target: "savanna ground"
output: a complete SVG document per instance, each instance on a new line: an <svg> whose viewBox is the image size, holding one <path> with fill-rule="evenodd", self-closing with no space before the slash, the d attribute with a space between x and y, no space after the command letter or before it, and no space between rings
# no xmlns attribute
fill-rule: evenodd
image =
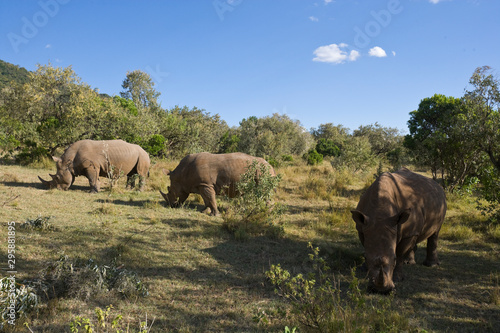
<svg viewBox="0 0 500 333"><path fill-rule="evenodd" d="M363 252L349 210L356 206L362 192L374 179L375 170L355 175L345 172L337 172L326 162L316 168L297 164L276 168L283 176L275 199L287 206L282 219L285 232L283 239L260 236L237 239L222 227L223 218L207 216L199 196L191 195L184 207L176 209L167 207L158 190L166 191L169 181L161 169L175 167L177 161L160 161L152 166L146 190L142 192L125 190L123 178L111 188L107 179L102 180L102 192L90 195L87 178L79 177L69 191L45 190L36 176L48 177L56 168L52 165L25 167L10 165L0 165L0 245L2 276L6 276L8 222L16 221L16 281L35 280L48 263L57 261L62 255L84 262L92 259L100 265L110 265L135 272L149 291L149 296L135 295L124 297L113 289L85 296L65 294L54 298L49 290L35 312L17 320L15 327L6 326L7 331L38 332L70 332L69 323L79 316L94 319L96 307L104 309L112 303L114 314L122 314L132 333L137 331L139 321L153 322L150 332L283 332L285 328L298 326L300 332L307 331L289 315L290 307L286 300L276 295L265 274L273 264L279 264L294 275L303 272L308 262L308 241L317 246L343 288L349 283L351 268L363 263ZM421 265L425 257L424 242L417 253L417 265L405 267L406 280L397 284L397 291L392 297L392 306L405 317L416 332L500 332L500 229L488 225L486 218L475 209L475 197L448 194L448 213L442 229L438 248L441 266L430 268ZM49 216L50 228L43 230L19 228L26 221ZM231 203L220 196L219 202L222 213ZM363 271L357 270L362 289L366 287ZM380 295L365 295L369 299L375 300L389 297Z"/></svg>

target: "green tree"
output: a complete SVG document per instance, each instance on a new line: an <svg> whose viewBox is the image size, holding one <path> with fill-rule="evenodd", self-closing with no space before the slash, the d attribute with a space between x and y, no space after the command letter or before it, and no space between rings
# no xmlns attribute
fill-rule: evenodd
<svg viewBox="0 0 500 333"><path fill-rule="evenodd" d="M221 153L230 153L237 152L238 150L238 146L241 139L240 138L237 132L237 128L231 128L225 132L221 139L221 145L219 151Z"/></svg>
<svg viewBox="0 0 500 333"><path fill-rule="evenodd" d="M350 130L342 125L335 125L332 123L328 123L324 124L320 124L317 129L311 129L311 133L316 141L318 142L322 139L331 140L341 151L346 141L350 138L350 133L349 135Z"/></svg>
<svg viewBox="0 0 500 333"><path fill-rule="evenodd" d="M433 97L423 99L420 103L418 110L412 111L408 122L410 134L405 137L404 145L415 154L417 163L431 167L434 179L440 171L442 178L446 180L448 185L452 188L463 183L466 178L477 170L481 155L473 141L468 140L459 124L459 120L463 105L458 98L435 94Z"/></svg>
<svg viewBox="0 0 500 333"><path fill-rule="evenodd" d="M148 109L152 111L159 111L160 107L158 100L160 93L154 89L154 83L149 74L139 70L135 70L129 73L128 71L125 79L122 84L123 91L120 93L122 97L133 101L136 107L140 113L145 111Z"/></svg>
<svg viewBox="0 0 500 333"><path fill-rule="evenodd" d="M470 79L469 82L471 89L466 91L462 101L463 105L460 116L460 128L464 142L474 142L478 150L484 154L488 163L484 163L475 174L479 177L481 184L478 188L482 196L489 204L480 206L483 210L490 215L490 220L494 223L500 223L500 116L499 108L500 104L500 98L499 79L493 74L493 70L488 66L483 66L476 69Z"/></svg>
<svg viewBox="0 0 500 333"><path fill-rule="evenodd" d="M50 65L39 65L36 71L31 73L29 82L22 85L17 85L3 91L3 100L1 122L10 126L9 132L3 134L17 139L24 147L28 149L27 154L37 152L33 157L45 151L52 154L59 147L65 146L79 139L91 137L94 126L100 122L102 115L100 107L100 99L97 93L79 79L71 67L63 68L54 67Z"/></svg>
<svg viewBox="0 0 500 333"><path fill-rule="evenodd" d="M351 136L348 140L345 141L344 146L338 157L332 159L331 163L334 168L345 168L353 172L357 172L361 170L365 170L374 166L377 162L376 157L372 152L370 143L368 137Z"/></svg>
<svg viewBox="0 0 500 333"><path fill-rule="evenodd" d="M473 140L478 144L480 149L485 152L496 169L500 171L500 114L499 110L500 102L500 95L499 82L498 78L493 75L492 70L489 66L483 66L476 69L470 79L471 90L467 90L462 100L464 105L462 117L464 127L470 136L469 138Z"/></svg>
<svg viewBox="0 0 500 333"><path fill-rule="evenodd" d="M358 129L353 131L353 136L358 137L364 136L368 138L371 145L372 152L377 156L384 156L388 153L397 148L401 143L401 137L397 128L384 127L377 123L365 126L360 126Z"/></svg>
<svg viewBox="0 0 500 333"><path fill-rule="evenodd" d="M276 113L271 116L261 118L251 117L242 120L238 129L240 140L238 146L238 150L255 156L278 158L284 155L303 155L313 143L310 135L301 125L299 121L292 120L286 115L281 115Z"/></svg>
<svg viewBox="0 0 500 333"><path fill-rule="evenodd" d="M204 110L194 107L190 109L186 106L182 107L176 106L175 107L160 114L159 121L160 133L166 140L165 144L166 150L165 154L174 157L182 157L190 153L204 152L203 151L215 153L220 151L221 143L221 139L229 128L224 120L222 120L218 114L212 115Z"/></svg>

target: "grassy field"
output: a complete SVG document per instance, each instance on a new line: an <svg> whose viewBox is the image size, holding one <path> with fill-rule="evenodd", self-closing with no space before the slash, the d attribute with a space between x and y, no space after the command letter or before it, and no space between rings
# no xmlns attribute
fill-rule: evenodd
<svg viewBox="0 0 500 333"><path fill-rule="evenodd" d="M286 327L299 326L299 332L308 331L291 317L289 303L275 294L273 286L266 280L265 273L274 264L279 264L293 274L303 272L308 261L308 241L318 246L336 278L343 282L349 282L351 268L362 263L363 254L349 210L355 207L363 190L374 180L373 171L362 175L335 172L327 162L317 168L296 164L276 169L284 177L275 197L287 207L282 219L286 235L281 240L257 235L241 242L222 228L223 218L205 215L200 197L191 195L184 207L176 209L168 208L157 190L167 191L168 181L161 168L174 168L177 162L159 161L152 168L145 192L126 191L123 178L111 188L108 180L103 180L103 190L97 194L90 194L87 179L80 176L69 191L45 190L36 176L48 177L56 168L0 165L0 245L2 276L6 276L8 222L16 221L16 281L35 280L64 254L75 265L91 260L99 266L107 265L109 270L133 272L149 291L147 297L134 292L125 295L116 288L91 292L83 274L66 283L66 290L56 283L46 293L36 311L16 321L16 327L7 325L7 331L32 332L70 332L70 323L78 316L94 319L96 306L103 309L112 304L112 313L122 315L131 332L138 331L140 321L148 321L152 332L284 332ZM397 284L397 290L392 299L392 306L409 319L410 325L418 332L500 332L500 229L488 226L485 217L475 210L475 199L466 196L448 195L449 210L444 224L438 249L441 262L440 267L430 268L421 265L426 254L422 244L417 254L417 265L405 267L406 280ZM24 222L38 217L48 218L49 227L43 230L20 227ZM222 213L230 203L221 197L219 202ZM388 298L380 295L366 295L371 300ZM362 288L366 286L363 273L358 271Z"/></svg>

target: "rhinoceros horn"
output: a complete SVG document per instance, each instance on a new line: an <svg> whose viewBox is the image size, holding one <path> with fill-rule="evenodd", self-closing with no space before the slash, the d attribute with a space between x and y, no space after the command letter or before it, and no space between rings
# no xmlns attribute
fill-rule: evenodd
<svg viewBox="0 0 500 333"><path fill-rule="evenodd" d="M164 199L169 203L169 201L166 193L165 193L160 190L160 192Z"/></svg>
<svg viewBox="0 0 500 333"><path fill-rule="evenodd" d="M42 183L43 184L50 189L54 186L56 181L55 180L55 176L53 175L51 175L53 179L52 181L47 181L43 179L39 176L38 177Z"/></svg>
<svg viewBox="0 0 500 333"><path fill-rule="evenodd" d="M39 179L42 183L43 184L48 187L50 187L51 182L47 181L43 179L39 176L38 177Z"/></svg>

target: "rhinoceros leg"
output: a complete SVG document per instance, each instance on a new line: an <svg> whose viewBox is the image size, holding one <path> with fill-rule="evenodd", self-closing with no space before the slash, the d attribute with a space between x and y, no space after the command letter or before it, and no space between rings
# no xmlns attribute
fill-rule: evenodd
<svg viewBox="0 0 500 333"><path fill-rule="evenodd" d="M91 188L90 193L95 193L99 192L100 188L99 174L95 168L90 168L86 170L87 175L86 175L89 181L89 184Z"/></svg>
<svg viewBox="0 0 500 333"><path fill-rule="evenodd" d="M440 264L437 253L437 246L438 240L439 230L427 239L427 254L426 259L423 264L430 267L435 266Z"/></svg>
<svg viewBox="0 0 500 333"><path fill-rule="evenodd" d="M413 255L414 255L414 251L417 239L417 236L413 236L415 237L405 238L401 239L401 240L397 246L396 251L396 266L394 270L393 277L393 281L401 281L404 279L403 270L402 268L405 262Z"/></svg>
<svg viewBox="0 0 500 333"><path fill-rule="evenodd" d="M126 188L129 189L129 188L132 189L135 187L136 178L136 174L130 175L131 174L127 175L127 181Z"/></svg>
<svg viewBox="0 0 500 333"><path fill-rule="evenodd" d="M216 216L220 215L219 214L217 207L216 200L216 194L214 189L213 186L203 185L201 186L200 187L200 194L204 200L205 206L211 209L211 215Z"/></svg>
<svg viewBox="0 0 500 333"><path fill-rule="evenodd" d="M146 177L145 177L141 175L139 175L139 191L143 191L145 187Z"/></svg>
<svg viewBox="0 0 500 333"><path fill-rule="evenodd" d="M412 265L412 264L416 264L415 258L415 254L417 249L417 245L415 245L408 253L405 259L404 263Z"/></svg>

